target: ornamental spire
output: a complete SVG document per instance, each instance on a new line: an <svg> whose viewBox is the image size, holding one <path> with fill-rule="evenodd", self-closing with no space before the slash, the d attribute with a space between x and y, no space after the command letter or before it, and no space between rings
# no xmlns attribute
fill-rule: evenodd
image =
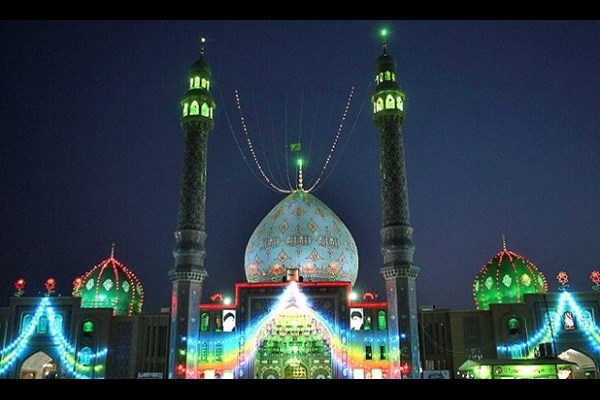
<svg viewBox="0 0 600 400"><path fill-rule="evenodd" d="M114 241L113 243L112 241L111 247L111 251L110 258L113 259L114 259L115 245Z"/></svg>
<svg viewBox="0 0 600 400"><path fill-rule="evenodd" d="M201 37L200 41L201 41L200 55L200 59L203 60L204 58L205 50L205 46L206 38L202 37Z"/></svg>
<svg viewBox="0 0 600 400"><path fill-rule="evenodd" d="M506 242L506 238L505 234L502 234L502 243L503 251L506 251L507 249Z"/></svg>

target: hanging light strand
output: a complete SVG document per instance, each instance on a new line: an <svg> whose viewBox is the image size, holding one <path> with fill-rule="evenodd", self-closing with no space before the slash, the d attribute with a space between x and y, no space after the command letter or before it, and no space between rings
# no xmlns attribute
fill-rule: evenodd
<svg viewBox="0 0 600 400"><path fill-rule="evenodd" d="M271 187L275 190L281 193L290 193L291 190L282 188L278 186L268 177L263 168L256 155L252 141L250 137L241 106L241 101L238 90L235 90L236 105L240 114L241 123L246 139L246 141L252 157L256 165L258 170L265 181Z"/></svg>
<svg viewBox="0 0 600 400"><path fill-rule="evenodd" d="M343 130L345 120L349 110L352 100L354 92L354 86L352 86L350 93L348 97L342 117L341 121L338 127L337 132L327 157L319 175L315 182L305 191L309 192L314 190L321 180L330 162L332 156L336 148L336 146Z"/></svg>

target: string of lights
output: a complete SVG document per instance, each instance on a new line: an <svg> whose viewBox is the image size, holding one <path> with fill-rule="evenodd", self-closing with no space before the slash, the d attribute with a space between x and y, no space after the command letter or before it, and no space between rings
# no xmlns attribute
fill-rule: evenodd
<svg viewBox="0 0 600 400"><path fill-rule="evenodd" d="M343 129L345 120L347 116L352 100L354 93L354 86L352 86L351 90L346 103L340 124L339 125L334 139L328 155L317 179L309 187L306 191L310 192L314 190L317 186L321 180L328 166L332 156L334 152Z"/></svg>
<svg viewBox="0 0 600 400"><path fill-rule="evenodd" d="M98 373L95 378L104 378L101 372L104 368L104 364L108 349L105 348L95 353L78 351L67 339L63 334L62 323L62 318L59 318L50 301L50 297L44 297L35 311L28 325L23 327L24 328L15 340L0 351L0 375L8 372L29 348L30 342L37 330L42 318L46 316L48 323L49 333L53 343L57 346L61 364L66 371L76 379L90 379L92 370ZM84 357L89 364L80 362Z"/></svg>
<svg viewBox="0 0 600 400"><path fill-rule="evenodd" d="M235 94L236 104L237 108L240 113L240 117L241 121L242 129L245 135L247 144L251 154L253 160L257 167L260 174L267 183L270 186L276 191L282 193L291 193L292 189L285 189L277 185L268 177L263 168L257 157L255 152L253 143L250 137L241 106L241 101L238 90L235 90Z"/></svg>

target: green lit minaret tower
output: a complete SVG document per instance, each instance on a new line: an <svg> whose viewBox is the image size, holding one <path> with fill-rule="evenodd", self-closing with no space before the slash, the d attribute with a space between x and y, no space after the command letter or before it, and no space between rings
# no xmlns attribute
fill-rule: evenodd
<svg viewBox="0 0 600 400"><path fill-rule="evenodd" d="M215 102L209 90L210 86L211 69L204 59L204 39L202 39L200 59L193 64L189 76L189 88L181 101L182 109L181 125L185 135L183 162L183 172L181 178L177 228L175 235L176 242L173 254L175 259L174 268L168 272L172 283L169 370L169 378L196 378L197 354L197 342L199 330L199 307L204 279L208 276L204 266L206 233L205 228L205 215L207 152L208 133L214 128L213 112L215 108Z"/></svg>
<svg viewBox="0 0 600 400"><path fill-rule="evenodd" d="M416 279L420 268L413 263L413 254L415 250L412 238L413 230L410 224L410 219L402 128L404 120L404 95L396 80L396 61L387 51L387 32L383 29L383 53L377 60L376 86L372 98L374 121L379 131L382 214L382 252L384 263L380 271L385 283L388 307L391 372L391 378L420 378L420 370L416 293Z"/></svg>

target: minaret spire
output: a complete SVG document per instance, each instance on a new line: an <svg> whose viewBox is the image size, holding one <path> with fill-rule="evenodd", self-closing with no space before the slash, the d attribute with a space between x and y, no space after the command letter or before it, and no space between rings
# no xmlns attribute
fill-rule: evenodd
<svg viewBox="0 0 600 400"><path fill-rule="evenodd" d="M303 192L303 162L302 158L299 158L297 162L298 164L299 171L298 180L298 189L302 190Z"/></svg>
<svg viewBox="0 0 600 400"><path fill-rule="evenodd" d="M202 37L201 36L200 43L201 41L200 54L200 59L202 60L204 59L205 51L205 46L206 38Z"/></svg>
<svg viewBox="0 0 600 400"><path fill-rule="evenodd" d="M197 369L197 349L200 318L199 307L204 281L208 275L204 263L206 253L205 242L206 238L205 217L207 166L207 147L208 135L214 126L213 113L216 105L210 91L211 69L204 59L204 37L201 41L200 58L193 64L189 75L190 83L189 88L181 101L182 109L181 125L185 135L183 157L183 170L181 178L177 226L175 233L176 244L173 253L175 263L169 274L172 284L170 337L169 346L169 378L198 378Z"/></svg>
<svg viewBox="0 0 600 400"><path fill-rule="evenodd" d="M382 215L382 227L381 231L383 263L380 273L384 279L388 298L388 329L390 348L390 378L420 378L420 364L416 290L416 279L420 269L413 261L415 247L412 240L413 229L410 223L407 182L402 130L404 119L404 93L400 88L396 80L396 61L387 51L387 28L380 31L383 40L383 53L377 60L376 87L372 96L374 120L379 132Z"/></svg>
<svg viewBox="0 0 600 400"><path fill-rule="evenodd" d="M111 247L111 252L110 257L111 259L114 258L115 250L115 244L116 243L112 242Z"/></svg>
<svg viewBox="0 0 600 400"><path fill-rule="evenodd" d="M505 234L502 234L502 243L503 251L506 251L507 249L506 241L506 237Z"/></svg>

